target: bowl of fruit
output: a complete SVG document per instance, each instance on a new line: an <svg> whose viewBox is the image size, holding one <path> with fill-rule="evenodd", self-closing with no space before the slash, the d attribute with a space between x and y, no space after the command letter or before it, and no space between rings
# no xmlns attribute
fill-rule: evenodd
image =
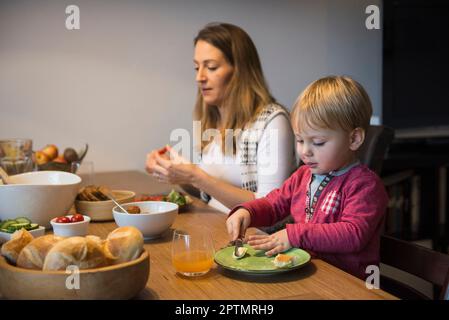
<svg viewBox="0 0 449 320"><path fill-rule="evenodd" d="M81 150L77 151L73 148L69 147L65 148L62 153L55 144L48 144L43 148L39 150L34 152L34 160L36 164L39 171L63 171L75 173L79 166L82 161L86 155L88 150L88 144L86 144Z"/></svg>

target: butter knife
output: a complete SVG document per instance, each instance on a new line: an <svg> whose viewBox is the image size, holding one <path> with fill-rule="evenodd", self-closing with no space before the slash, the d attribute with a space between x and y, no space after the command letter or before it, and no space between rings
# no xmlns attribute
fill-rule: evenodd
<svg viewBox="0 0 449 320"><path fill-rule="evenodd" d="M238 252L240 252L237 250L241 247L243 247L243 240L244 236L242 234L242 220L239 230L239 236L234 242L234 246L235 246L234 250L234 254L237 258L238 257L240 256Z"/></svg>

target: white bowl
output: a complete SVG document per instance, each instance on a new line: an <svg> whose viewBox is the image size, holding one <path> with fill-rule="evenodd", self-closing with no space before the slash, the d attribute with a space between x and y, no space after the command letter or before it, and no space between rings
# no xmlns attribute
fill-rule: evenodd
<svg viewBox="0 0 449 320"><path fill-rule="evenodd" d="M63 237L84 236L88 234L88 226L91 220L89 216L83 215L84 221L65 223L59 223L54 221L58 218L53 218L50 222L53 228L54 235ZM68 215L65 217L71 218L73 215Z"/></svg>
<svg viewBox="0 0 449 320"><path fill-rule="evenodd" d="M13 219L20 217L25 217L38 224L49 228L51 219L55 217L64 215L69 211L73 204L81 183L81 178L75 174L59 171L40 171L36 172L31 172L10 176L8 185L0 185L0 220Z"/></svg>
<svg viewBox="0 0 449 320"><path fill-rule="evenodd" d="M138 206L143 213L137 214L127 214L122 212L117 206L113 208L113 214L115 222L119 227L126 226L134 226L140 230L146 240L160 237L162 233L169 229L173 223L178 213L179 208L177 204L168 202L158 201L144 201L140 202L134 202L121 205L126 209L129 206Z"/></svg>
<svg viewBox="0 0 449 320"><path fill-rule="evenodd" d="M42 226L37 227L39 228L32 230L27 231L32 234L34 238L36 238L44 235L45 233L45 228ZM13 234L14 233L1 232L0 230L0 244L1 244L10 240Z"/></svg>

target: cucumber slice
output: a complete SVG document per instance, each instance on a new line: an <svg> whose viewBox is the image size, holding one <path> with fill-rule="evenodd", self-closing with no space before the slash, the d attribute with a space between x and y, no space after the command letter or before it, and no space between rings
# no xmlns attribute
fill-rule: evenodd
<svg viewBox="0 0 449 320"><path fill-rule="evenodd" d="M9 233L13 233L18 230L15 228L16 227L10 226L7 228L7 232Z"/></svg>
<svg viewBox="0 0 449 320"><path fill-rule="evenodd" d="M28 231L37 229L39 226L39 225L35 223L31 223L29 227L25 229L27 230L28 230Z"/></svg>
<svg viewBox="0 0 449 320"><path fill-rule="evenodd" d="M20 218L16 218L15 221L18 223L25 223L30 224L33 222L27 218L23 217L18 217Z"/></svg>
<svg viewBox="0 0 449 320"><path fill-rule="evenodd" d="M12 224L8 227L13 227L17 229L18 230L22 228L26 228L25 229L30 226L30 223L14 223L16 224Z"/></svg>
<svg viewBox="0 0 449 320"><path fill-rule="evenodd" d="M14 224L16 224L18 223L14 220L8 220L4 221L0 227L0 229L6 229L10 226Z"/></svg>

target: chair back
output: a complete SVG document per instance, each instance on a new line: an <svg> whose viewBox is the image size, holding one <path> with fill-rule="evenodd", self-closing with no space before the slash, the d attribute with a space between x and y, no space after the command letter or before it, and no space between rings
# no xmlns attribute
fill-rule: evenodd
<svg viewBox="0 0 449 320"><path fill-rule="evenodd" d="M449 255L431 250L413 243L394 238L386 235L381 235L380 258L381 263L385 264L406 272L433 284L437 289L437 294L436 299L444 299L445 294L448 289L449 269ZM413 299L427 298L423 294L405 284L390 278L385 277L381 281L381 287L385 290L397 295L399 297Z"/></svg>
<svg viewBox="0 0 449 320"><path fill-rule="evenodd" d="M365 135L365 140L364 142L358 151L358 155L361 162L367 165L368 167L379 175L381 171L384 158L391 143L394 137L394 130L390 127L379 125L370 125Z"/></svg>

